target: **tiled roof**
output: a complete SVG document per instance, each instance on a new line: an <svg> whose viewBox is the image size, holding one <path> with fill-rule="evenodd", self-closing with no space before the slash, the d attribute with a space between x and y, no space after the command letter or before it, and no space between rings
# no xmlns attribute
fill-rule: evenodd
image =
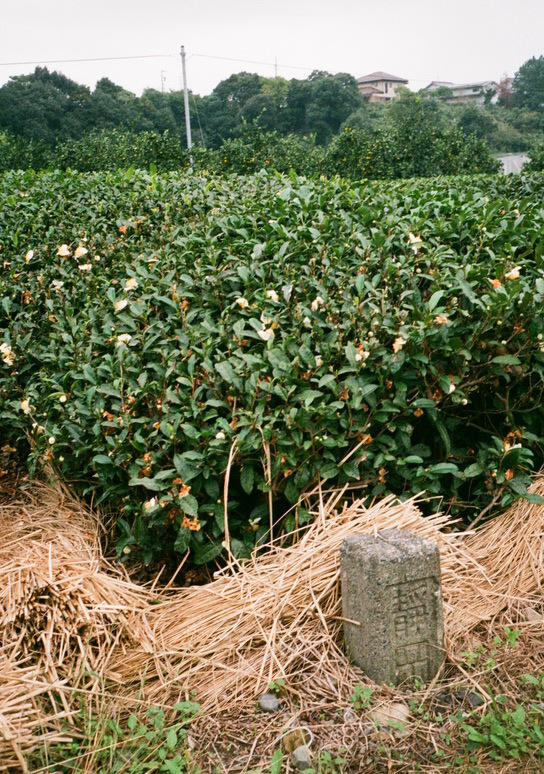
<svg viewBox="0 0 544 774"><path fill-rule="evenodd" d="M366 83L383 80L390 81L394 81L402 83L408 83L408 80L386 73L382 71L378 71L367 75L363 76L357 79L357 83Z"/></svg>

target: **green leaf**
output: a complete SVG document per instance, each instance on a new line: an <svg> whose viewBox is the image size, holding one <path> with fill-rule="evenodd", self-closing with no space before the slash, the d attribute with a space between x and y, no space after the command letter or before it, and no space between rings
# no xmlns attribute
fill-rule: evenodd
<svg viewBox="0 0 544 774"><path fill-rule="evenodd" d="M270 765L270 774L281 774L282 768L282 758L283 758L281 749L277 749L273 754L271 758Z"/></svg>
<svg viewBox="0 0 544 774"><path fill-rule="evenodd" d="M483 473L483 470L479 463L473 463L467 467L463 472L466 478L472 478L477 476Z"/></svg>
<svg viewBox="0 0 544 774"><path fill-rule="evenodd" d="M522 498L533 504L541 505L544 504L544 497L541 496L535 493L527 493L522 494Z"/></svg>
<svg viewBox="0 0 544 774"><path fill-rule="evenodd" d="M113 461L112 460L109 456L101 454L97 455L95 455L92 460L94 465L113 465Z"/></svg>
<svg viewBox="0 0 544 774"><path fill-rule="evenodd" d="M404 459L405 463L417 464L421 464L424 463L424 459L417 455L409 455Z"/></svg>
<svg viewBox="0 0 544 774"><path fill-rule="evenodd" d="M527 487L525 482L520 478L514 478L508 482L509 488L513 490L516 494L523 495L527 495Z"/></svg>
<svg viewBox="0 0 544 774"><path fill-rule="evenodd" d="M334 375L332 374L326 374L319 380L318 385L319 388L328 385L332 383L335 383L336 379Z"/></svg>
<svg viewBox="0 0 544 774"><path fill-rule="evenodd" d="M491 362L503 365L518 365L521 363L520 359L515 356L511 355L505 355L501 356L497 356L492 358Z"/></svg>
<svg viewBox="0 0 544 774"><path fill-rule="evenodd" d="M315 399L320 397L324 394L318 390L304 390L299 394L299 399L306 407L310 406Z"/></svg>
<svg viewBox="0 0 544 774"><path fill-rule="evenodd" d="M432 416L430 413L429 415L444 445L445 455L447 458L451 452L451 441L448 433L443 423L439 419Z"/></svg>
<svg viewBox="0 0 544 774"><path fill-rule="evenodd" d="M254 468L248 465L244 465L241 472L240 478L240 482L243 489L246 494L250 494L252 492L254 485Z"/></svg>
<svg viewBox="0 0 544 774"><path fill-rule="evenodd" d="M200 467L188 458L187 453L183 455L177 454L173 456L173 462L177 472L185 484L200 474Z"/></svg>
<svg viewBox="0 0 544 774"><path fill-rule="evenodd" d="M339 473L339 469L334 463L330 462L326 462L319 468L319 472L322 478L325 479L333 478L337 477Z"/></svg>
<svg viewBox="0 0 544 774"><path fill-rule="evenodd" d="M287 372L291 370L292 364L283 351L276 347L267 351L267 358L271 365L278 370Z"/></svg>
<svg viewBox="0 0 544 774"><path fill-rule="evenodd" d="M506 745L503 739L495 734L491 733L490 734L490 740L498 747L503 750L507 749L506 748Z"/></svg>
<svg viewBox="0 0 544 774"><path fill-rule="evenodd" d="M168 489L168 485L162 480L158 477L153 478L145 477L140 478L134 477L129 480L129 486L133 487L136 486L142 486L147 489L151 491L159 492Z"/></svg>
<svg viewBox="0 0 544 774"><path fill-rule="evenodd" d="M432 409L436 409L436 404L433 400L425 398L419 398L414 400L411 405L416 407L423 408Z"/></svg>
<svg viewBox="0 0 544 774"><path fill-rule="evenodd" d="M180 528L176 537L174 544L174 550L178 553L185 553L189 547L191 539L191 531L186 528Z"/></svg>
<svg viewBox="0 0 544 774"><path fill-rule="evenodd" d="M190 516L194 517L198 515L198 503L195 497L190 494L188 494L183 497L177 500L179 506L184 513Z"/></svg>
<svg viewBox="0 0 544 774"><path fill-rule="evenodd" d="M236 379L236 375L232 366L228 361L223 361L215 364L215 369L222 377L228 384L234 383Z"/></svg>
<svg viewBox="0 0 544 774"><path fill-rule="evenodd" d="M456 464L450 463L440 463L433 465L429 466L429 472L434 474L441 475L450 474L459 475L459 470Z"/></svg>
<svg viewBox="0 0 544 774"><path fill-rule="evenodd" d="M222 551L222 545L213 543L214 542L208 542L210 543L198 544L194 547L194 560L196 565L201 565L209 563L219 555Z"/></svg>
<svg viewBox="0 0 544 774"><path fill-rule="evenodd" d="M444 295L444 291L440 290L433 293L428 303L428 307L429 311L433 311L437 305Z"/></svg>

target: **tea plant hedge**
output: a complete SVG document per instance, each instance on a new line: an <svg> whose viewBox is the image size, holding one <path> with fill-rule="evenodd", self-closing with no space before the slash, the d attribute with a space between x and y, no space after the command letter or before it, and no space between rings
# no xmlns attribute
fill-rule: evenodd
<svg viewBox="0 0 544 774"><path fill-rule="evenodd" d="M160 175L129 170L123 173L6 173L0 180L0 424L5 442L29 438L31 467L47 462L81 491L118 509L119 551L149 561L170 551L190 552L197 563L221 555L226 523L234 552L241 557L268 534L270 491L276 518L320 477L326 486L347 483L374 497L390 491L404 497L422 491L435 496L428 508L447 508L470 522L485 508L488 515L526 492L531 469L542 465L544 346L544 176L470 177L367 183L264 174L219 177L174 173ZM284 528L308 517L299 507L284 520ZM225 475L228 470L228 506L225 520Z"/></svg>

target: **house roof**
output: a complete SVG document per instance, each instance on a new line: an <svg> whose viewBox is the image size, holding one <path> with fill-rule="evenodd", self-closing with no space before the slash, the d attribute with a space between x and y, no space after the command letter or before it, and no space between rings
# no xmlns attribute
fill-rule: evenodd
<svg viewBox="0 0 544 774"><path fill-rule="evenodd" d="M386 73L382 71L378 71L372 73L368 75L362 76L357 79L357 83L369 83L377 81L393 81L401 83L408 83L408 80Z"/></svg>
<svg viewBox="0 0 544 774"><path fill-rule="evenodd" d="M370 83L368 84L363 84L359 90L361 93L369 95L374 93L379 94L383 94L382 90L377 87L370 84Z"/></svg>
<svg viewBox="0 0 544 774"><path fill-rule="evenodd" d="M424 88L428 89L433 88L446 87L450 88L456 85L452 82L437 81L433 81L426 87Z"/></svg>
<svg viewBox="0 0 544 774"><path fill-rule="evenodd" d="M461 84L457 84L449 82L433 81L424 89L428 90L440 87L447 87L453 91L471 88L480 88L487 87L492 85L497 86L496 81L489 81L477 82Z"/></svg>

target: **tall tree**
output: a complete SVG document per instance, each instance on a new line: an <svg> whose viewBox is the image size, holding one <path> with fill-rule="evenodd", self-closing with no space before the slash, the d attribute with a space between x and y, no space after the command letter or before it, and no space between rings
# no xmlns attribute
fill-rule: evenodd
<svg viewBox="0 0 544 774"><path fill-rule="evenodd" d="M0 90L0 127L28 140L38 140L53 146L58 139L64 140L77 137L92 127L92 107L90 90L59 73L51 73L45 68L37 67L33 74L11 78Z"/></svg>
<svg viewBox="0 0 544 774"><path fill-rule="evenodd" d="M537 58L533 57L525 62L516 73L513 81L511 103L513 107L527 108L532 110L539 111L544 108L544 55Z"/></svg>

